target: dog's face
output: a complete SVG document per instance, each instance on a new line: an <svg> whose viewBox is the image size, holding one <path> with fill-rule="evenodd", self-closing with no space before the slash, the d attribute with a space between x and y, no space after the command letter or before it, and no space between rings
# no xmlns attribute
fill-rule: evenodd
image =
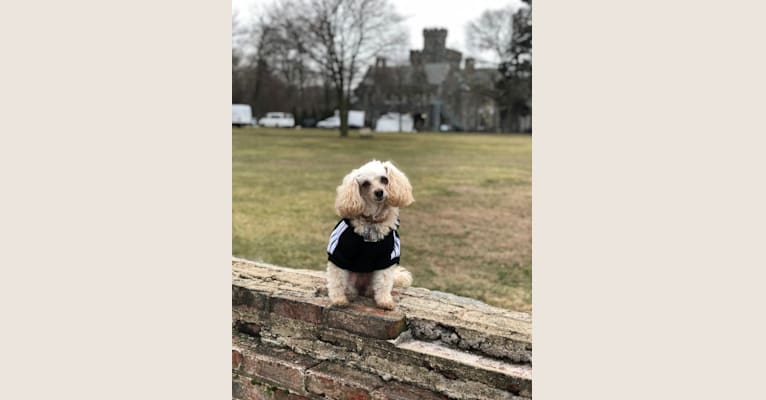
<svg viewBox="0 0 766 400"><path fill-rule="evenodd" d="M389 196L387 189L389 182L388 173L381 162L377 161L373 161L360 168L355 178L357 184L359 188L359 192L363 200L369 204L380 204L385 203Z"/></svg>
<svg viewBox="0 0 766 400"><path fill-rule="evenodd" d="M406 176L391 163L374 160L354 170L345 177L342 184L337 188L337 195L335 205L338 214L343 217L355 217L363 214L365 209L372 207L377 208L381 206L404 207L415 201L412 195L412 188Z"/></svg>

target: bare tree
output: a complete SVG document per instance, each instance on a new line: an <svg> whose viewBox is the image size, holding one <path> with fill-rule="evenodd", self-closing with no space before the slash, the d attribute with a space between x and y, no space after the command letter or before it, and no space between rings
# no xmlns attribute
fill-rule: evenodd
<svg viewBox="0 0 766 400"><path fill-rule="evenodd" d="M250 93L251 77L255 75L254 70L248 63L245 47L247 45L250 33L240 20L238 12L235 9L232 13L232 103L240 103L251 104L252 100Z"/></svg>
<svg viewBox="0 0 766 400"><path fill-rule="evenodd" d="M316 65L332 84L339 111L341 124L340 136L348 136L348 108L353 86L362 76L363 69L377 57L399 47L407 40L406 32L401 25L403 18L395 12L392 4L387 0L289 0L283 4L283 26L290 26L291 38L300 53L304 54Z"/></svg>
<svg viewBox="0 0 766 400"><path fill-rule="evenodd" d="M271 68L269 59L274 52L275 40L274 28L264 15L259 17L249 31L250 39L250 44L254 50L250 63L247 69L247 74L252 82L251 86L252 100L253 105L260 105L263 97L267 95L267 89L275 82L271 82Z"/></svg>
<svg viewBox="0 0 766 400"><path fill-rule="evenodd" d="M309 86L321 86L322 82L320 70L306 52L302 37L304 30L299 25L299 21L296 17L294 2L275 2L265 13L260 25L270 27L270 47L267 55L268 63L273 70L286 85L287 97L293 113L302 114L306 108L313 108L306 95Z"/></svg>
<svg viewBox="0 0 766 400"><path fill-rule="evenodd" d="M499 61L506 60L511 57L510 48L513 32L513 20L514 10L509 6L504 8L493 10L487 10L482 13L478 19L469 23L466 28L466 34L468 45L480 51L490 51Z"/></svg>

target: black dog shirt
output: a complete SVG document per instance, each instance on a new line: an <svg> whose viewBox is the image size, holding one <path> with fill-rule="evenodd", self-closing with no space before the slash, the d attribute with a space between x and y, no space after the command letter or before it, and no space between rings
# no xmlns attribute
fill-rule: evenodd
<svg viewBox="0 0 766 400"><path fill-rule="evenodd" d="M328 260L343 269L355 272L371 272L384 269L399 263L400 255L400 241L396 230L391 230L382 240L374 242L365 241L363 237L355 233L349 219L342 219L335 227L331 234L327 249Z"/></svg>

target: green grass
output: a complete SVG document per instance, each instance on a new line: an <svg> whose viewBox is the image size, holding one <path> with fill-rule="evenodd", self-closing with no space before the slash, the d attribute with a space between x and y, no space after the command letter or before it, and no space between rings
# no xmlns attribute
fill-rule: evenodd
<svg viewBox="0 0 766 400"><path fill-rule="evenodd" d="M291 267L324 270L326 263L325 249L330 232L338 219L333 207L336 187L350 170L372 159L391 160L407 174L414 189L415 203L401 211L402 264L414 274L414 285L476 298L501 307L531 312L531 137L526 135L456 134L421 133L413 134L376 134L371 138L361 138L354 130L348 138L340 138L337 131L245 128L233 130L233 252L235 256Z"/></svg>

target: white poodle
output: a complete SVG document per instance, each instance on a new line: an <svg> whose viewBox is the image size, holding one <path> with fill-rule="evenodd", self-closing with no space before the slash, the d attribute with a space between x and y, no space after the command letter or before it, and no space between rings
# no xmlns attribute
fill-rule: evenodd
<svg viewBox="0 0 766 400"><path fill-rule="evenodd" d="M335 208L341 218L331 234L327 250L328 255L327 278L328 295L333 305L347 305L350 298L360 293L373 297L378 307L391 310L395 306L391 293L393 286L408 287L412 282L411 273L398 265L400 257L400 242L397 230L399 226L399 208L410 205L414 200L411 186L406 176L389 161L383 162L373 160L347 174L337 189Z"/></svg>

